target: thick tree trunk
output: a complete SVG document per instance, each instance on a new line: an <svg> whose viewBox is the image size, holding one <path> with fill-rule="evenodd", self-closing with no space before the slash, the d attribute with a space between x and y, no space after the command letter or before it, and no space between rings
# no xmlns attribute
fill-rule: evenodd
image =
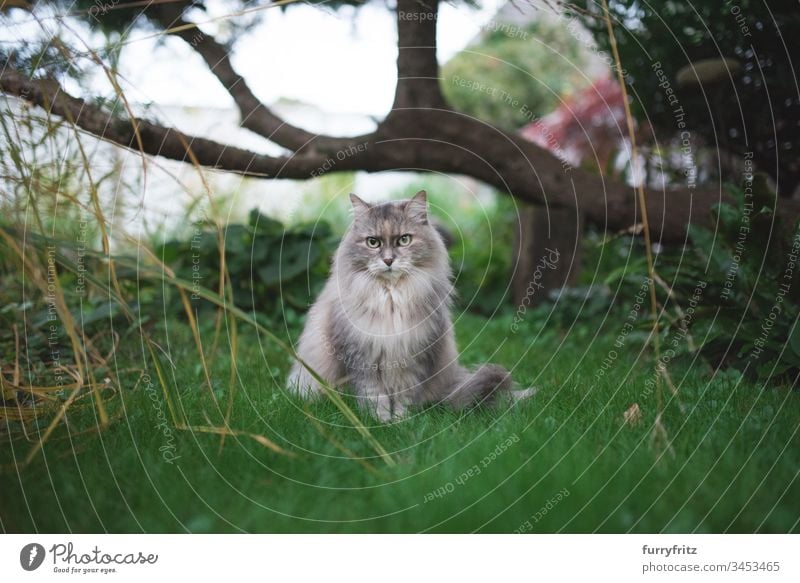
<svg viewBox="0 0 800 583"><path fill-rule="evenodd" d="M546 300L554 293L566 286L575 283L580 272L582 251L581 242L583 221L576 209L526 205L520 208L517 227L516 248L517 263L514 271L512 284L514 300L517 306L527 305L534 306Z"/></svg>
<svg viewBox="0 0 800 583"><path fill-rule="evenodd" d="M393 109L402 109L412 107L423 107L442 108L446 105L439 86L439 69L436 54L436 24L439 0L398 0L397 7L398 41L397 84Z"/></svg>

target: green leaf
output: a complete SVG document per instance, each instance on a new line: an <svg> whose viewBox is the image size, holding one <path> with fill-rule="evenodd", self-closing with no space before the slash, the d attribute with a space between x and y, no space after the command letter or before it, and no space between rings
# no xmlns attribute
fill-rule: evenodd
<svg viewBox="0 0 800 583"><path fill-rule="evenodd" d="M320 250L313 241L293 236L285 238L282 245L270 252L271 262L259 268L257 272L262 282L271 286L293 278L308 271L309 267L314 265L320 259Z"/></svg>

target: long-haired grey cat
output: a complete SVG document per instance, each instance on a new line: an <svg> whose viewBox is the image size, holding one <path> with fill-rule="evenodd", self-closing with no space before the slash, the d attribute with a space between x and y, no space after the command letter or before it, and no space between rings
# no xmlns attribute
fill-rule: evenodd
<svg viewBox="0 0 800 583"><path fill-rule="evenodd" d="M470 372L459 364L450 311L452 288L448 253L439 233L428 220L426 192L422 190L409 200L368 204L352 193L353 221L343 238L335 255L331 274L321 294L311 309L297 348L299 357L331 385L350 384L361 405L383 422L404 416L407 406L442 403L458 409L494 401L501 392L509 392L513 385L509 373L500 366L488 364ZM305 367L296 362L290 375L289 388L306 397L318 396L322 389ZM529 391L511 391L517 399L533 392Z"/></svg>

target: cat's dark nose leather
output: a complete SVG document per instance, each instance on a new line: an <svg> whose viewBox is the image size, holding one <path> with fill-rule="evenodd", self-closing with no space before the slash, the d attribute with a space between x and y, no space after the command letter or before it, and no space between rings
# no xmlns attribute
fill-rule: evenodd
<svg viewBox="0 0 800 583"><path fill-rule="evenodd" d="M391 266L395 258L389 257L383 259L384 263L388 266Z"/></svg>

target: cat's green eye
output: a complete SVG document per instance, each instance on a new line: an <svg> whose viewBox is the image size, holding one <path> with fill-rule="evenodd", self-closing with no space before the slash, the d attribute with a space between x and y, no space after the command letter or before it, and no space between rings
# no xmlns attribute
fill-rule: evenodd
<svg viewBox="0 0 800 583"><path fill-rule="evenodd" d="M412 236L409 234L405 234L399 237L397 242L399 246L408 246L412 240Z"/></svg>
<svg viewBox="0 0 800 583"><path fill-rule="evenodd" d="M366 243L369 248L376 248L380 247L381 243L379 239L375 237L367 237L366 242Z"/></svg>

